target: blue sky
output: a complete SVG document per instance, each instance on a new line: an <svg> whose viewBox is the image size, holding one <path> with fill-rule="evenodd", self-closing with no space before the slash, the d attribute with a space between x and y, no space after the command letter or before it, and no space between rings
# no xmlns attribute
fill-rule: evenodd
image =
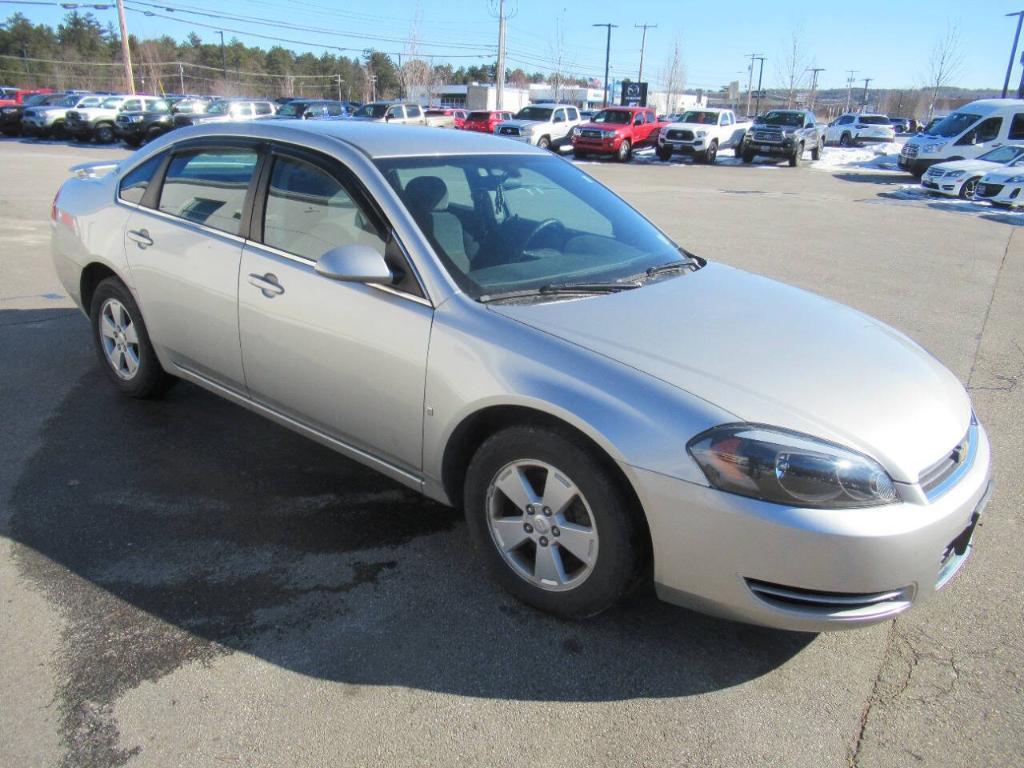
<svg viewBox="0 0 1024 768"><path fill-rule="evenodd" d="M762 18L763 0L732 0L727 3L696 3L683 0L636 3L607 0L570 3L565 0L505 0L510 14L508 25L509 66L542 71L555 67L560 36L562 67L584 76L603 77L606 31L591 24L609 22L620 25L612 33L612 79L636 78L639 64L641 33L633 24L658 24L648 32L644 79L658 82L677 38L689 88L716 88L731 80L747 81L747 54L764 53L766 86L780 85L779 65L795 29L807 52L809 65L824 67L818 86L824 88L845 86L847 69L857 70L856 78L873 77L872 87L918 87L924 82L931 47L951 23L959 23L964 63L957 85L1001 88L1016 22L1003 14L1024 9L1024 0L889 0L883 3L823 3L819 12L803 18L794 13ZM382 3L321 0L169 0L145 7L140 0L127 0L129 31L144 37L168 33L180 40L193 30L209 43L219 39L214 27L232 30L225 35L268 48L273 42L241 31L290 39L285 47L320 52L328 46L350 48L349 56L369 46L388 51L402 51L418 16L419 52L456 65L492 61L498 35L493 0L390 0ZM57 7L3 4L3 12L21 11L34 21L57 23L65 11ZM263 23L202 16L200 12L265 19ZM117 20L114 10L92 11L103 20ZM282 21L304 29L282 29L269 23ZM809 8L806 3L780 3L778 7ZM1012 83L1020 77L1021 64L1016 63ZM143 15L144 9L168 18Z"/></svg>

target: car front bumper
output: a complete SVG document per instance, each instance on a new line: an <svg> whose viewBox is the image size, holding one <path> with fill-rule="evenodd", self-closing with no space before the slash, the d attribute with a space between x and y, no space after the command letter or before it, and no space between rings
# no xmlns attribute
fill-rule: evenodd
<svg viewBox="0 0 1024 768"><path fill-rule="evenodd" d="M979 183L974 196L975 201L986 202L1005 207L1017 207L1024 206L1024 184L1016 183L1006 183L994 185ZM998 187L998 191L991 188Z"/></svg>
<svg viewBox="0 0 1024 768"><path fill-rule="evenodd" d="M967 175L954 179L936 178L930 177L926 174L922 177L921 186L930 192L946 196L954 197L958 197L961 189L965 181L970 177Z"/></svg>
<svg viewBox="0 0 1024 768"><path fill-rule="evenodd" d="M577 150L597 154L611 154L618 151L622 142L622 137L617 135L612 135L608 138L600 138L602 139L581 136L572 138L571 142L574 149Z"/></svg>
<svg viewBox="0 0 1024 768"><path fill-rule="evenodd" d="M659 138L658 143L659 148L671 150L672 153L691 154L700 153L706 151L703 139L691 141L663 139Z"/></svg>
<svg viewBox="0 0 1024 768"><path fill-rule="evenodd" d="M815 632L866 626L887 620L928 599L951 579L968 557L975 523L987 502L991 486L990 451L987 435L979 425L977 447L971 466L956 484L928 503L912 485L903 498L918 497L922 500L859 509L831 510L790 508L726 493L637 468L627 468L645 510L653 544L654 580L661 600L734 620L789 630Z"/></svg>

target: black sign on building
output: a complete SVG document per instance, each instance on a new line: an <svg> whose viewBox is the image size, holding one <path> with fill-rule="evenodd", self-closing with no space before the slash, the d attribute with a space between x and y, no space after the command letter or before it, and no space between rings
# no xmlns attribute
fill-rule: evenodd
<svg viewBox="0 0 1024 768"><path fill-rule="evenodd" d="M630 82L622 84L621 98L620 103L624 106L647 106L647 101L648 83L644 82Z"/></svg>

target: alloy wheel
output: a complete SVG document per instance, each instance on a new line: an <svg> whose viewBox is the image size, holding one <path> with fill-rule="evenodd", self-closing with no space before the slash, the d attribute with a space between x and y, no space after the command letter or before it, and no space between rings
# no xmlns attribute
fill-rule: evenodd
<svg viewBox="0 0 1024 768"><path fill-rule="evenodd" d="M487 520L491 538L505 562L517 575L538 588L549 591L567 591L578 587L592 572L598 556L598 530L588 502L578 487L566 474L550 464L533 459L521 459L507 464L496 473L489 484L486 498Z"/></svg>
<svg viewBox="0 0 1024 768"><path fill-rule="evenodd" d="M134 321L122 303L116 299L111 298L104 302L101 308L99 324L100 340L107 360L119 378L130 381L138 372L140 363L139 340Z"/></svg>

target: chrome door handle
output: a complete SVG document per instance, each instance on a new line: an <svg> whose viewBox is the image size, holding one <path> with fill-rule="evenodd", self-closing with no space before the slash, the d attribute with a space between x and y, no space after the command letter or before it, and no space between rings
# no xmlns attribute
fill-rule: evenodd
<svg viewBox="0 0 1024 768"><path fill-rule="evenodd" d="M252 285L260 289L262 293L265 297L270 298L284 293L284 288L279 282L277 277L271 273L261 275L254 273L248 274L248 282Z"/></svg>
<svg viewBox="0 0 1024 768"><path fill-rule="evenodd" d="M141 249L154 245L154 242L145 228L140 230L127 232L127 237L136 243Z"/></svg>

